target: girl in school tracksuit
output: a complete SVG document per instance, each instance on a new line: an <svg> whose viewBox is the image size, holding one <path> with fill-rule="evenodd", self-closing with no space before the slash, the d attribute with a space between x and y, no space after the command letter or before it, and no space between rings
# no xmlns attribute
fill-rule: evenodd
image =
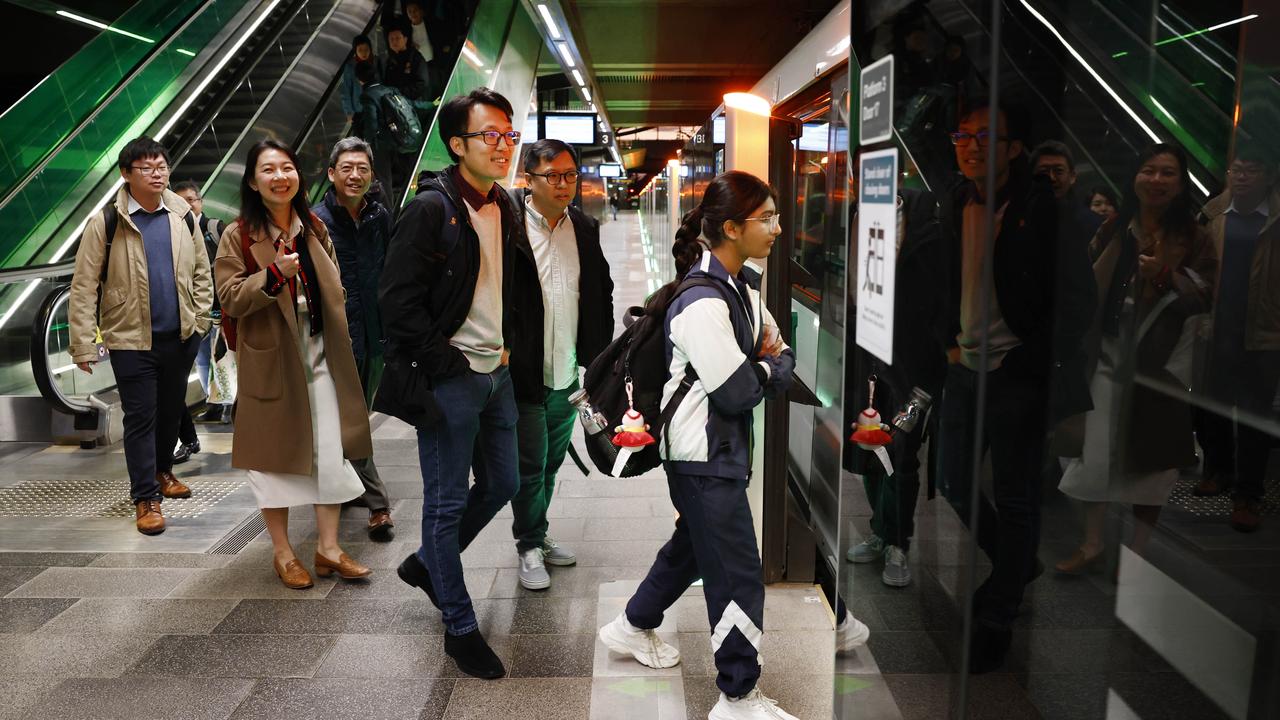
<svg viewBox="0 0 1280 720"><path fill-rule="evenodd" d="M791 381L795 354L782 340L775 323L753 285L759 275L743 266L748 259L767 257L780 230L773 191L765 182L745 172L731 171L711 181L700 205L684 218L673 247L679 279L659 292L669 298L680 279L700 277L713 280L713 286L692 286L677 296L665 310L666 354L669 371L662 402L664 409L687 377L694 379L663 434L660 449L668 475L670 494L679 515L672 535L622 614L598 633L606 646L653 668L671 667L679 663L679 651L656 635L665 612L695 580L702 577L721 697L709 716L710 720L793 718L757 690L765 590L746 489L749 481L753 440L753 409L766 397L784 391Z"/></svg>

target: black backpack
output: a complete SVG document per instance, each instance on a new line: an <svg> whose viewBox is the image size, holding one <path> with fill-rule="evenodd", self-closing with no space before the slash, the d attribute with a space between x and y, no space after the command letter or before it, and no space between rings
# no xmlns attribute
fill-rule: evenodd
<svg viewBox="0 0 1280 720"><path fill-rule="evenodd" d="M384 93L379 100L380 112L383 124L397 151L402 153L418 150L422 144L423 133L422 126L415 109L410 100L393 88L388 88L389 92Z"/></svg>
<svg viewBox="0 0 1280 720"><path fill-rule="evenodd" d="M630 478L660 465L659 443L663 442L664 431L678 407L698 377L692 366L687 366L682 382L664 409L660 405L669 370L665 362L664 337L665 314L670 304L683 292L694 287L712 287L723 295L725 291L722 283L708 277L700 276L662 286L643 308L633 306L627 310L630 322L627 328L592 361L585 374L584 387L593 408L605 418L607 425L604 431L585 437L588 454L598 469L606 475ZM629 407L626 385L631 380L635 408L650 426L649 433L657 442L631 452L622 468L615 468L620 449L612 444L613 435Z"/></svg>

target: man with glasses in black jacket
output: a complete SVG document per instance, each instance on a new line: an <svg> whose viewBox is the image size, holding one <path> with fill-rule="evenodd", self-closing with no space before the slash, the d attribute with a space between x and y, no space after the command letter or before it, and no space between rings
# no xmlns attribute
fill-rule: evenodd
<svg viewBox="0 0 1280 720"><path fill-rule="evenodd" d="M967 526L972 520L974 432L982 433L984 451L991 454L991 498L978 494L976 540L993 565L991 573L974 594L975 626L969 661L970 672L989 672L1003 664L1025 588L1043 569L1037 557L1040 528L1041 468L1048 423L1090 409L1082 346L1097 298L1085 246L1060 236L1057 203L1048 177L1031 175L1023 154L1023 133L1011 112L979 101L964 116L951 138L963 178L943 201L939 216L948 247L947 331L949 360L940 408L935 475L938 487ZM986 403L979 408L977 390L980 373L986 375ZM991 252L992 283L983 288L984 263ZM995 166L987 165L991 144L995 144ZM987 196L990 176L994 175L994 196ZM992 209L994 227L988 227L987 212Z"/></svg>
<svg viewBox="0 0 1280 720"><path fill-rule="evenodd" d="M599 242L599 223L571 205L577 193L578 165L574 148L559 140L542 139L526 148L523 164L529 190L512 190L513 204L524 228L513 278L518 299L511 309L515 317L511 369L519 413L518 438L521 486L512 503L514 512L513 533L519 558L518 581L528 590L548 589L552 581L544 565L569 566L577 563L574 554L548 537L547 513L557 474L568 449L577 412L568 399L579 387L578 368L587 366L611 341L613 326L612 298L613 284Z"/></svg>
<svg viewBox="0 0 1280 720"><path fill-rule="evenodd" d="M502 678L506 669L482 636L464 580L460 554L519 489L516 429L518 414L507 357L513 318L510 312L513 247L522 232L508 196L495 182L506 177L520 134L512 129L510 101L488 88L451 99L439 110L439 128L454 165L439 173L423 172L416 197L402 210L388 249L379 297L387 348L386 371L373 407L416 426L424 491L421 547L401 564L397 573L405 582L423 590L443 614L446 651L464 673L486 679ZM473 470L476 484L468 488Z"/></svg>

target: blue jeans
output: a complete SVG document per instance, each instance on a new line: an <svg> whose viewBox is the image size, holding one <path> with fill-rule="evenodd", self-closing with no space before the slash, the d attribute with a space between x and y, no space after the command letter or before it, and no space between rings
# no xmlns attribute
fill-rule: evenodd
<svg viewBox="0 0 1280 720"><path fill-rule="evenodd" d="M520 485L516 433L518 413L509 371L505 366L488 375L472 372L436 383L434 395L445 415L436 427L418 430L419 455L424 486L422 544L416 555L429 572L448 634L458 636L478 628L474 610L465 583L460 555L501 508L514 496ZM473 470L476 482L468 490L468 478Z"/></svg>

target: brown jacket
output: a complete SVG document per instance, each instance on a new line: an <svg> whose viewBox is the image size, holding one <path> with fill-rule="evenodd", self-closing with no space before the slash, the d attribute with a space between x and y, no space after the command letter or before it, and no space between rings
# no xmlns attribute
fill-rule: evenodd
<svg viewBox="0 0 1280 720"><path fill-rule="evenodd" d="M1254 251L1251 268L1247 280L1249 289L1246 313L1245 349L1251 351L1280 351L1280 188L1275 188L1267 201L1268 216ZM1218 257L1222 257L1225 238L1226 211L1233 204L1229 190L1211 200L1203 208L1204 220ZM1228 278L1227 282L1235 282L1235 278ZM1220 280L1214 287L1221 287Z"/></svg>
<svg viewBox="0 0 1280 720"><path fill-rule="evenodd" d="M1207 234L1199 226L1192 237L1173 238L1153 254L1171 269L1167 291L1156 291L1150 283L1136 279L1136 258L1128 268L1119 264L1126 243L1135 248L1139 245L1136 221L1125 234L1113 238L1099 253L1095 265L1100 308L1092 338L1098 342L1107 315L1118 313L1124 297L1136 298L1135 331L1139 322L1148 325L1147 331L1120 350L1123 357L1116 357L1119 411L1123 419L1112 429L1116 444L1123 448L1121 468L1130 473L1147 473L1188 466L1196 461L1189 393L1171 391L1182 384L1166 368L1190 318L1209 311L1219 259ZM1095 250L1111 229L1108 224L1094 237ZM1108 297L1115 282L1124 283L1120 295ZM1166 292L1172 292L1177 299L1166 305L1161 302Z"/></svg>
<svg viewBox="0 0 1280 720"><path fill-rule="evenodd" d="M70 354L73 362L97 361L95 327L100 327L108 350L150 350L152 339L147 257L141 234L128 213L130 196L124 186L117 193L115 204L118 214L116 235L113 241L107 277L102 286L100 320L98 309L98 294L105 247L105 227L102 213L95 213L87 223L77 252L69 302ZM201 236L192 234L184 219L191 209L182 197L166 189L161 200L168 210L175 279L178 295L180 334L184 341L194 333L204 334L209 330L213 294L207 256Z"/></svg>
<svg viewBox="0 0 1280 720"><path fill-rule="evenodd" d="M314 474L313 425L304 365L305 350L301 345L292 297L286 288L274 298L266 294L268 268L275 260L275 248L265 232L255 232L250 250L260 270L249 276L246 272L238 223L230 223L222 235L213 271L223 313L237 319L238 405L233 441L232 466L243 469L309 475ZM352 351L344 308L345 297L339 275L335 252L323 222L314 220L305 237L319 283L324 319L323 339L327 364L337 392L344 457L351 459L370 458L372 450L367 410Z"/></svg>

